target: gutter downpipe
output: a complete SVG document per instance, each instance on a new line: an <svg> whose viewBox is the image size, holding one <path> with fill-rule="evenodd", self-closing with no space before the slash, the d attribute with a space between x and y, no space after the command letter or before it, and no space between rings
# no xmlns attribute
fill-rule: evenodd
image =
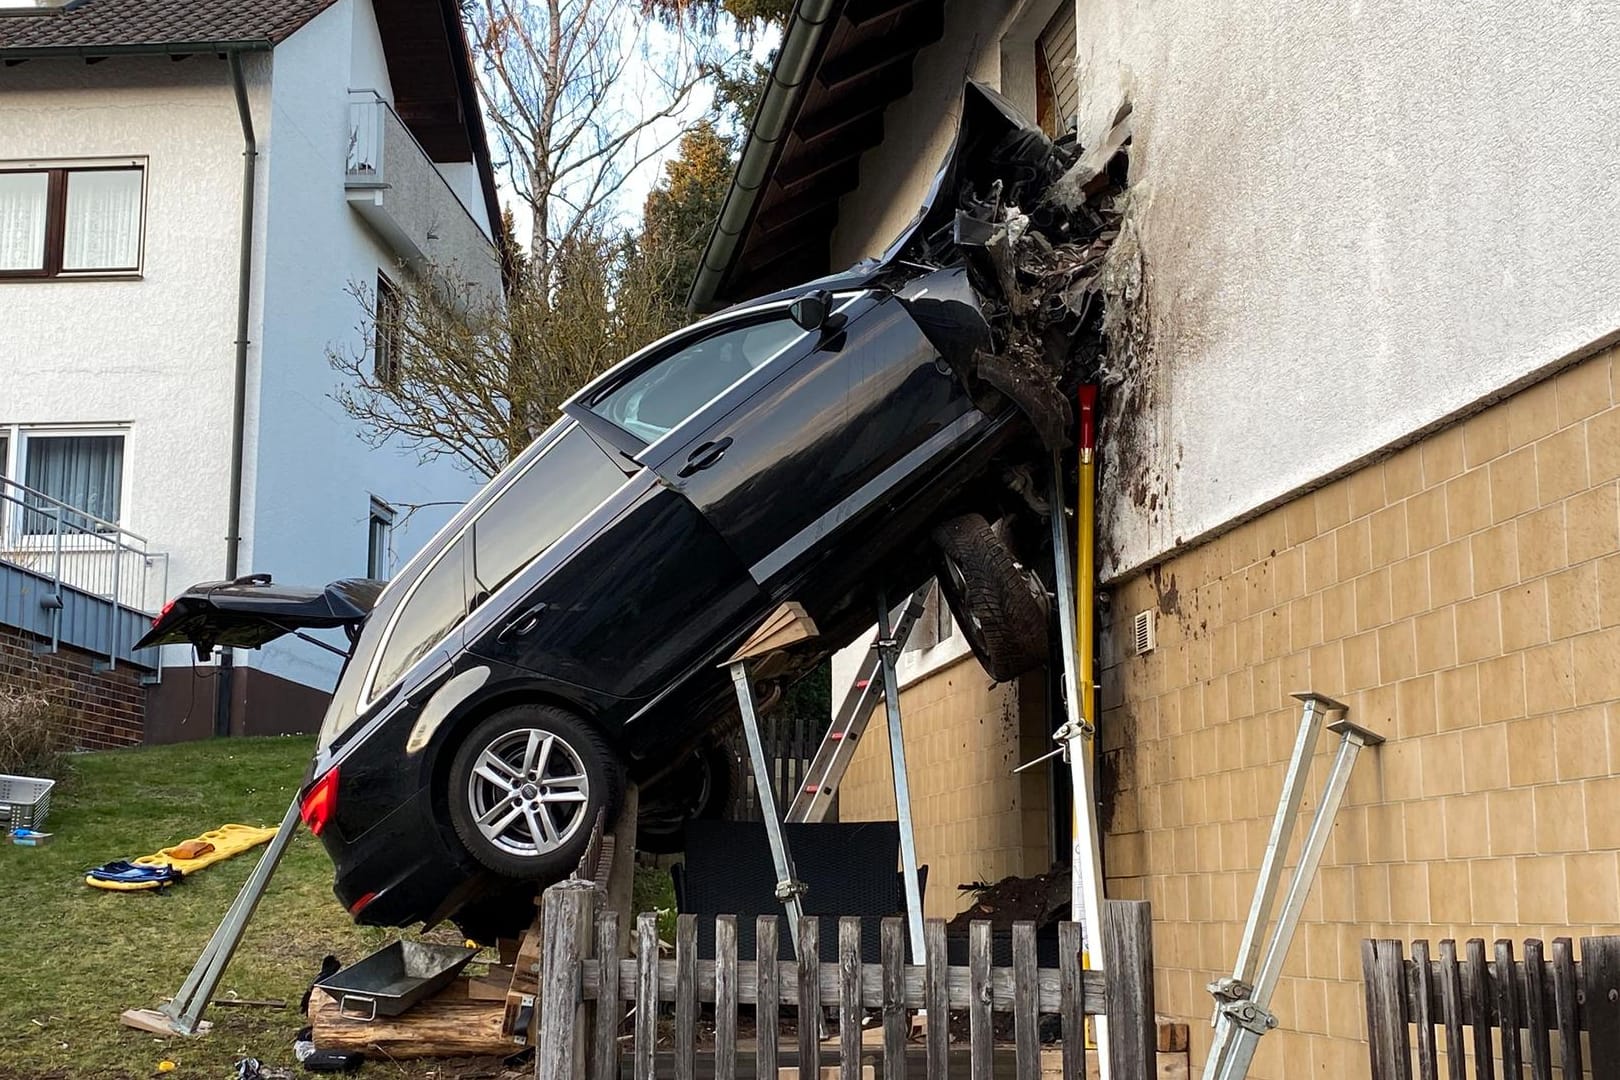
<svg viewBox="0 0 1620 1080"><path fill-rule="evenodd" d="M715 227L708 240L688 298L688 311L699 311L713 300L757 205L759 194L768 177L777 149L800 102L800 91L809 77L830 23L842 6L842 0L798 0L768 84L750 127L750 132Z"/></svg>
<svg viewBox="0 0 1620 1080"><path fill-rule="evenodd" d="M245 397L248 363L250 302L251 297L256 164L258 153L239 50L227 53L234 93L244 138L232 431L228 523L226 542L225 578L232 581L239 576L239 558L245 425ZM217 674L219 678L215 714L215 736L229 736L232 722L234 650L228 647L221 650Z"/></svg>

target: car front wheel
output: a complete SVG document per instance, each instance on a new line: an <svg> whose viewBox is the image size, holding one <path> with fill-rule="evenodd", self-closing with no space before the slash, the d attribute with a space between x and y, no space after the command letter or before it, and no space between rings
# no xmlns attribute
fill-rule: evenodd
<svg viewBox="0 0 1620 1080"><path fill-rule="evenodd" d="M1038 576L1015 559L1010 549L981 514L966 514L939 525L932 533L938 556L938 581L947 602L973 653L993 680L1008 681L1045 663L1049 652L1049 601Z"/></svg>
<svg viewBox="0 0 1620 1080"><path fill-rule="evenodd" d="M480 863L503 876L520 880L560 880L574 870L588 843L598 812L611 824L622 802L623 776L618 758L603 736L586 721L560 708L542 705L526 705L503 709L479 723L457 749L450 768L448 798L452 826L470 854Z"/></svg>

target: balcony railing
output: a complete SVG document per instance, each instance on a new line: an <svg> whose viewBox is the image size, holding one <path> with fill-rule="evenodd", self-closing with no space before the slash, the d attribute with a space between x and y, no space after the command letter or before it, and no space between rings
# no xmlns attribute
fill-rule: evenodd
<svg viewBox="0 0 1620 1080"><path fill-rule="evenodd" d="M404 263L420 274L430 269L453 270L456 277L472 285L498 292L499 267L492 241L430 156L386 100L372 89L349 92L349 131L345 167L345 184L350 205L367 220Z"/></svg>
<svg viewBox="0 0 1620 1080"><path fill-rule="evenodd" d="M48 580L59 595L64 586L106 601L116 607L151 613L161 604L167 585L167 555L151 552L146 538L9 479L0 476L0 559Z"/></svg>

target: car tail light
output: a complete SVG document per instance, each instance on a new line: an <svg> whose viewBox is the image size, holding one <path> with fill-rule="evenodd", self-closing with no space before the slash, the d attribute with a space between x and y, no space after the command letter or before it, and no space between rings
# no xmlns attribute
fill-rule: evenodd
<svg viewBox="0 0 1620 1080"><path fill-rule="evenodd" d="M173 610L177 602L178 598L169 601L164 605L153 619L151 625L155 627L159 626L170 614Z"/></svg>
<svg viewBox="0 0 1620 1080"><path fill-rule="evenodd" d="M320 836L334 814L337 806L337 787L339 776L338 768L334 767L322 776L303 799L300 810L302 820L314 836Z"/></svg>
<svg viewBox="0 0 1620 1080"><path fill-rule="evenodd" d="M356 916L379 895L374 891L365 893L349 906L349 912L352 916Z"/></svg>

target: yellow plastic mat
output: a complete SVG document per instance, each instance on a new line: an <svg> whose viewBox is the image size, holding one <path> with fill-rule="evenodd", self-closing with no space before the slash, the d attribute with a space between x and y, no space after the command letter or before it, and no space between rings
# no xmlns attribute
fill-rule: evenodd
<svg viewBox="0 0 1620 1080"><path fill-rule="evenodd" d="M277 827L254 827L238 824L228 824L203 833L194 840L213 845L213 850L191 859L180 858L170 854L180 848L178 844L155 853L130 860L133 865L159 867L170 866L187 875L266 843L277 834ZM92 887L113 891L142 891L165 887L172 882L125 882L105 881L86 876L86 884Z"/></svg>

